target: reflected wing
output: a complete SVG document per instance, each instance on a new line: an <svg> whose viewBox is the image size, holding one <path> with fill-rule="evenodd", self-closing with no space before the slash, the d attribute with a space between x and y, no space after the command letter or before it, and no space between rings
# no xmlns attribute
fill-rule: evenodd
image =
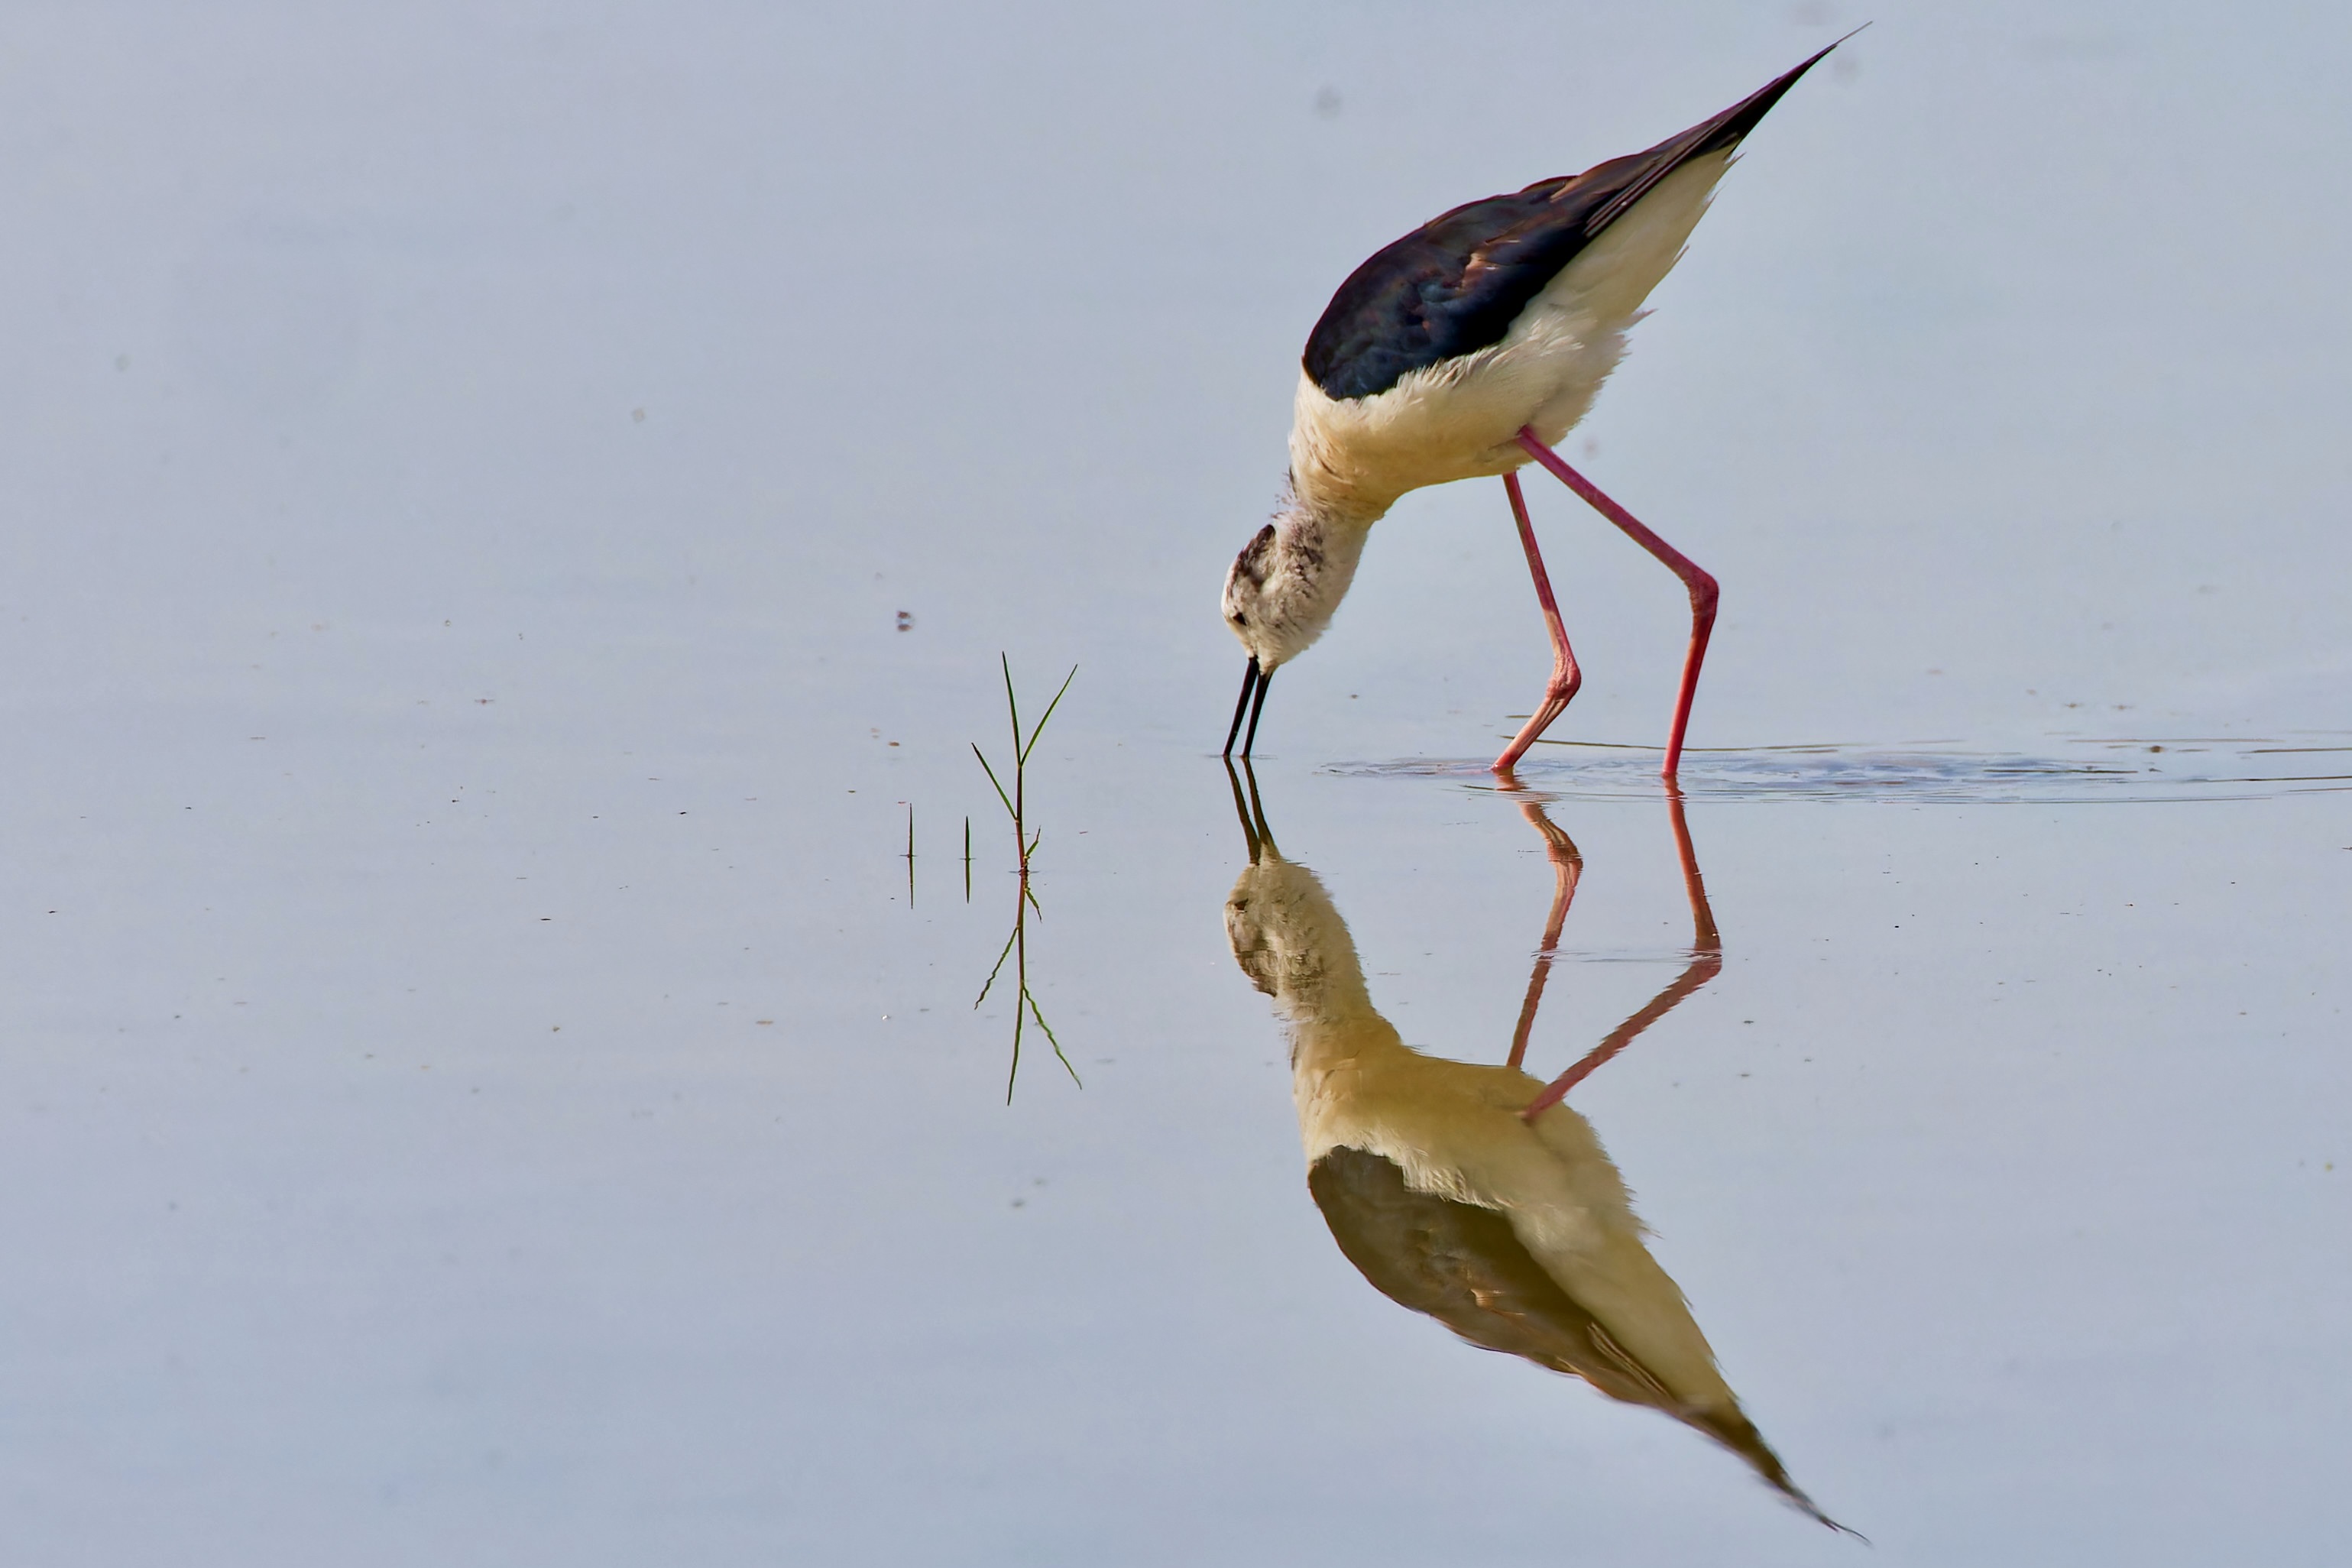
<svg viewBox="0 0 2352 1568"><path fill-rule="evenodd" d="M1469 1342L1582 1378L1614 1399L1657 1408L1706 1433L1746 1460L1766 1481L1816 1518L1831 1523L1791 1481L1780 1461L1738 1407L1698 1408L1685 1403L1547 1274L1517 1239L1504 1214L1411 1189L1396 1163L1365 1150L1333 1148L1309 1168L1309 1188L1343 1254L1381 1294L1442 1322Z"/></svg>
<svg viewBox="0 0 2352 1568"><path fill-rule="evenodd" d="M1745 137L1796 80L1830 51L1826 48L1735 106L1643 153L1615 159L1574 176L1553 178L1453 209L1374 254L1342 284L1307 341L1305 371L1333 399L1360 398L1386 391L1410 372L1499 342L1524 308L1589 244L1666 175L1694 157L1732 147Z"/></svg>
<svg viewBox="0 0 2352 1568"><path fill-rule="evenodd" d="M1315 1163L1309 1173L1309 1188L1344 1255L1382 1295L1433 1317L1472 1343L1585 1378L1619 1400L1679 1410L1674 1393L1616 1344L1596 1320L1567 1295L1518 1241L1504 1214L1411 1189L1396 1163L1365 1151L1338 1147Z"/></svg>

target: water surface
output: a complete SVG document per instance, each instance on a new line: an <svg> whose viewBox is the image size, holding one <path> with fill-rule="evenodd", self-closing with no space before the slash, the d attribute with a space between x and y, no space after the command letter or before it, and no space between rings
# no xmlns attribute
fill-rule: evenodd
<svg viewBox="0 0 2352 1568"><path fill-rule="evenodd" d="M298 1563L2312 1563L2336 1557L2352 1176L2341 955L2352 898L2343 274L2344 24L2096 5L1885 11L1759 131L1570 456L1726 584L1679 814L1651 774L1683 638L1679 590L1555 488L1529 492L1589 684L1510 791L1481 767L1540 688L1547 654L1498 485L1423 493L1381 525L1347 610L1268 704L1251 818L1213 755L1240 669L1213 589L1275 494L1299 342L1354 261L1431 212L1647 143L1747 92L1861 16L1705 5L1382 9L432 9L338 21L271 8L26 10L5 21L8 526L0 531L0 698L9 719L2 1324L8 1562ZM1556 1082L1580 1198L1542 1223L1608 1239L1621 1271L1530 1277L1454 1147L1358 1100L1301 1118L1290 1006L1231 922L1265 830L1332 911L1300 953L1351 970L1408 1069L1443 1086ZM1012 830L969 746L1006 761L1000 652L1030 708L1079 668L1028 769L1030 1021L1007 1104L1016 983L974 1005L1020 899Z"/></svg>

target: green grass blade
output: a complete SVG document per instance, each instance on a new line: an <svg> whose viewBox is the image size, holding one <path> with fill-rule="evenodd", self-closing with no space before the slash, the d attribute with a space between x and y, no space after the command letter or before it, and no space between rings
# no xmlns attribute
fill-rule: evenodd
<svg viewBox="0 0 2352 1568"><path fill-rule="evenodd" d="M1017 821L1018 817L1010 797L1003 789L983 754L974 743L971 748L1007 811Z"/></svg>
<svg viewBox="0 0 2352 1568"><path fill-rule="evenodd" d="M981 993L972 1005L975 1011L982 1004L1001 972L1005 960L1010 954L1020 931L1018 916L1014 931L1008 938Z"/></svg>
<svg viewBox="0 0 2352 1568"><path fill-rule="evenodd" d="M1035 726L1031 730L1027 744L1019 751L1019 760L1024 763L1029 753L1075 678L1078 666L1075 665Z"/></svg>
<svg viewBox="0 0 2352 1568"><path fill-rule="evenodd" d="M1014 1087L1017 1081L1022 1037L1023 1014L1016 1005L1015 1028L1013 1044L1011 1064L1009 1068L1005 1102L1009 1106L1013 1101Z"/></svg>
<svg viewBox="0 0 2352 1568"><path fill-rule="evenodd" d="M1083 1082L1066 1055L1034 1000L1034 996L1024 990L1024 997L1041 1029L1045 1033L1057 1058L1076 1085L1083 1089Z"/></svg>
<svg viewBox="0 0 2352 1568"><path fill-rule="evenodd" d="M1018 718L1017 702L1009 668L1009 658L1001 652L1000 659L1003 668L1013 732L1013 741L1017 761L1024 755L1021 728Z"/></svg>

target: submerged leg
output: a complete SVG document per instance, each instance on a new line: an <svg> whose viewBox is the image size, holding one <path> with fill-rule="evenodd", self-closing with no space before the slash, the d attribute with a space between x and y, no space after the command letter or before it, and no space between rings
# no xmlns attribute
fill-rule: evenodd
<svg viewBox="0 0 2352 1568"><path fill-rule="evenodd" d="M1693 629L1678 693L1662 773L1670 779L1675 776L1702 662L1715 620L1718 593L1717 580L1677 552L1570 466L1525 426L1518 432L1517 442L1530 456L1680 577L1688 591L1692 607Z"/></svg>
<svg viewBox="0 0 2352 1568"><path fill-rule="evenodd" d="M1580 685L1580 672L1573 656L1536 540L1517 474L1505 474L1504 480L1554 650L1555 665L1542 702L1492 766L1494 773L1507 773L1570 701Z"/></svg>
<svg viewBox="0 0 2352 1568"><path fill-rule="evenodd" d="M1722 971L1723 962L1719 933L1706 896L1685 818L1681 790L1670 781L1667 786L1670 818L1694 922L1691 961L1682 973L1597 1047L1544 1089L1519 1114L1530 1123L1542 1112L1559 1103L1576 1085L1617 1054L1643 1032Z"/></svg>
<svg viewBox="0 0 2352 1568"><path fill-rule="evenodd" d="M1513 1068L1521 1067L1568 912L1580 878L1582 862L1576 846L1566 833L1550 821L1538 803L1527 801L1520 804L1521 814L1543 835L1555 875L1555 889L1546 926L1528 986L1507 1065Z"/></svg>

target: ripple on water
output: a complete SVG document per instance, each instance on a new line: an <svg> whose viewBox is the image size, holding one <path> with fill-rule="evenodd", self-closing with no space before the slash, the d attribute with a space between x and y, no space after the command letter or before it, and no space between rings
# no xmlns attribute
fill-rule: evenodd
<svg viewBox="0 0 2352 1568"><path fill-rule="evenodd" d="M2064 741L2062 755L1976 752L1937 742L1890 748L1834 744L1685 751L1679 783L1689 798L1754 800L1857 800L1905 804L2135 804L2266 798L2293 794L2352 790L2352 744L2333 735L2277 740L2149 737ZM1590 799L1654 798L1659 794L1658 750L1585 742L1543 742L1517 769L1520 781L1550 796ZM1454 777L1492 783L1485 762L1415 759L1335 765L1325 771L1343 776Z"/></svg>

